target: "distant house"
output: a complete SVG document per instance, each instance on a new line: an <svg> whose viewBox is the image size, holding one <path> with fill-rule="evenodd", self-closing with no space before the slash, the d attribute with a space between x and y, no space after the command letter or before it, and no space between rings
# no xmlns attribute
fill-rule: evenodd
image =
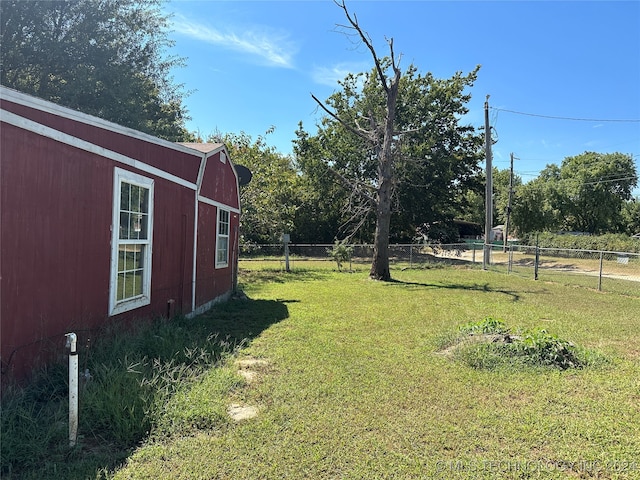
<svg viewBox="0 0 640 480"><path fill-rule="evenodd" d="M0 314L1 326L0 354L3 376L22 376L64 347L63 334L78 331L79 342L93 329L115 319L131 320L176 314L196 315L227 296L235 289L240 205L237 173L223 144L175 144L0 86L0 248Z"/></svg>
<svg viewBox="0 0 640 480"><path fill-rule="evenodd" d="M503 225L497 225L492 228L490 232L490 241L492 242L497 241L495 242L500 242L504 241L504 232L505 226Z"/></svg>

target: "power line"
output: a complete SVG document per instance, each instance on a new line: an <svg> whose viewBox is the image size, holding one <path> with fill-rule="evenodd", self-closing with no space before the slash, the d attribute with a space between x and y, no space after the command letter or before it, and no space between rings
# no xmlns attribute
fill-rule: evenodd
<svg viewBox="0 0 640 480"><path fill-rule="evenodd" d="M561 120L577 121L598 122L607 122L630 123L640 123L640 119L600 119L584 118L566 117L546 115L529 113L493 107L489 107L489 108L498 112L503 112L521 115L543 118Z"/></svg>

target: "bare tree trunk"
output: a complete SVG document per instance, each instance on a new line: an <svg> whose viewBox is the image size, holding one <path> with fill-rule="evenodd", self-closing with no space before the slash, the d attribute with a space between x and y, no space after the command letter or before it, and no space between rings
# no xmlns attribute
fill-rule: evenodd
<svg viewBox="0 0 640 480"><path fill-rule="evenodd" d="M376 213L376 224L374 244L374 253L370 273L370 278L377 280L387 281L391 279L389 264L389 254L388 250L389 242L391 210L391 204L392 184L390 175L387 174L386 169L390 172L391 162L386 162L386 165L381 165L382 169L380 176L380 183L378 191L378 199Z"/></svg>
<svg viewBox="0 0 640 480"><path fill-rule="evenodd" d="M388 249L389 245L391 210L391 200L393 192L393 154L392 150L397 100L401 75L399 63L395 58L392 39L388 40L393 77L388 78L369 36L360 28L356 17L349 14L344 0L335 0L336 4L343 10L350 24L349 28L355 30L370 52L374 61L378 78L385 92L386 98L386 114L383 125L379 124L371 112L370 123L370 130L366 131L353 127L330 111L318 100L314 97L318 105L352 132L370 142L377 151L378 163L378 183L375 200L370 202L376 207L376 227L374 243L374 256L370 272L370 278L385 281L391 280Z"/></svg>
<svg viewBox="0 0 640 480"><path fill-rule="evenodd" d="M389 264L389 244L391 209L391 199L393 191L393 157L392 149L396 107L400 76L400 71L394 62L394 77L389 83L387 90L387 113L385 121L382 148L379 154L379 182L377 195L376 224L374 243L374 256L370 272L370 278L377 280L387 281L391 279Z"/></svg>

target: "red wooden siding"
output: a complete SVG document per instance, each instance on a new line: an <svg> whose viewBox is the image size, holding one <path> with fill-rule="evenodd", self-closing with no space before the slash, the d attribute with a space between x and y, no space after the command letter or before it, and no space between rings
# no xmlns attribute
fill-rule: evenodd
<svg viewBox="0 0 640 480"><path fill-rule="evenodd" d="M237 182L231 162L219 162L219 151L206 161L201 192L201 201L196 201L198 176L206 154L131 131L40 101L31 102L22 94L27 105L3 99L0 150L0 300L2 372L20 377L40 362L64 351L63 334L72 331L78 333L80 346L94 329L111 321L160 316L169 312L189 314L196 307L206 306L232 290L235 268L232 248L237 245L239 202ZM115 167L153 179L154 187L151 293L150 304L110 317L109 312L114 184ZM230 210L229 267L215 269L217 210L220 206ZM4 112L11 112L27 120L67 134L59 141L31 130L34 124L16 123ZM87 148L74 139L106 149ZM108 152L116 152L129 158L114 156Z"/></svg>
<svg viewBox="0 0 640 480"><path fill-rule="evenodd" d="M235 174L231 167L230 161L227 156L226 162L220 162L220 153L216 153L207 159L206 169L201 189L201 195L215 201L239 209L239 199Z"/></svg>
<svg viewBox="0 0 640 480"><path fill-rule="evenodd" d="M152 137L130 130L129 131L148 138L147 141L117 132L91 124L79 122L73 119L50 113L3 100L2 108L64 133L68 134L107 149L135 159L145 159L155 167L190 182L195 184L200 166L200 156L174 150L170 156L166 155L167 146L154 142Z"/></svg>
<svg viewBox="0 0 640 480"><path fill-rule="evenodd" d="M228 289L228 285L233 283L233 279L235 264L232 250L237 244L237 239L231 237L233 233L238 231L239 217L237 213L230 212L229 262L227 267L215 268L216 250L216 236L217 208L200 202L199 208L196 277L196 308L201 306L225 293Z"/></svg>

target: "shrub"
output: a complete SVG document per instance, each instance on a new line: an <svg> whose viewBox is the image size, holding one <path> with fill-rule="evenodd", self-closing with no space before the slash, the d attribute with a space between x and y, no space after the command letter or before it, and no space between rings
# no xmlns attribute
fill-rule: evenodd
<svg viewBox="0 0 640 480"><path fill-rule="evenodd" d="M539 234L526 234L521 240L523 245L535 246L537 237L538 246L542 248L550 248L606 251L636 253L640 253L640 241L623 234L607 234L598 236L592 235L585 235L555 234L548 232L544 232Z"/></svg>
<svg viewBox="0 0 640 480"><path fill-rule="evenodd" d="M328 255L336 261L339 271L341 271L343 263L350 262L352 258L353 252L353 247L349 246L342 242L336 240L332 248L327 250Z"/></svg>

